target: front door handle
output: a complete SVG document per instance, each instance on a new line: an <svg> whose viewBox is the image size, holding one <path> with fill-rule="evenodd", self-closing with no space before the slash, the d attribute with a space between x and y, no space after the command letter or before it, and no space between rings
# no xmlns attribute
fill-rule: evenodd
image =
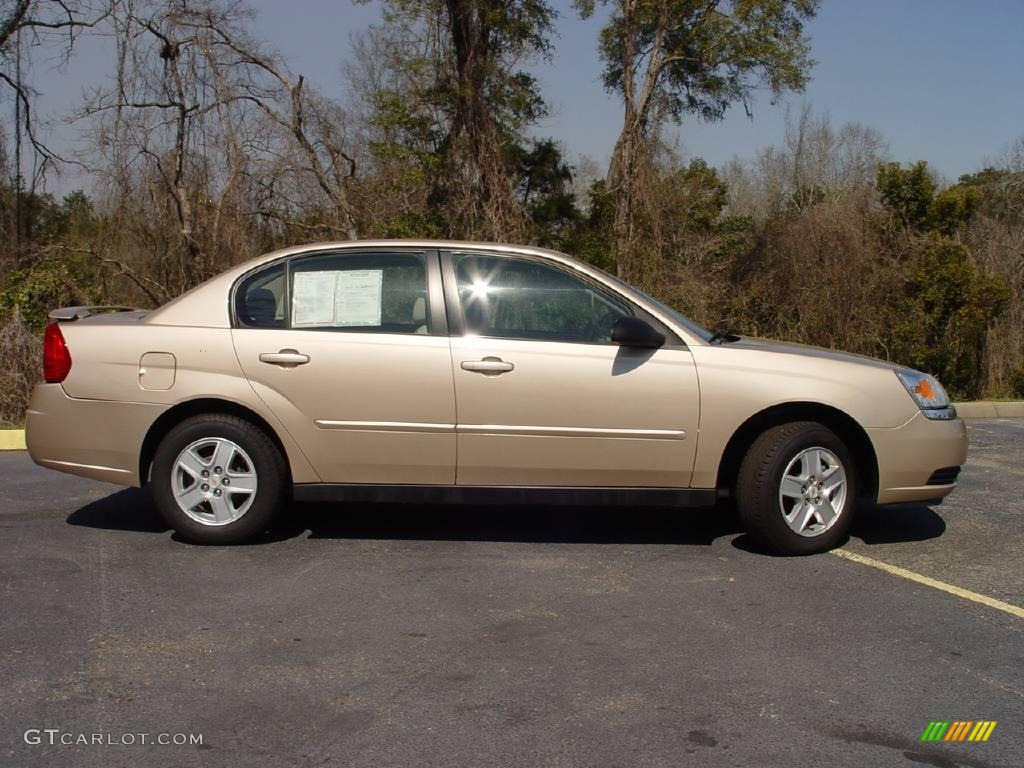
<svg viewBox="0 0 1024 768"><path fill-rule="evenodd" d="M308 355L301 353L294 349L283 349L277 352L267 352L259 354L259 360L265 363L277 365L286 368L291 368L308 363L310 359Z"/></svg>
<svg viewBox="0 0 1024 768"><path fill-rule="evenodd" d="M461 368L467 371L483 373L485 375L497 375L512 371L515 367L513 363L503 361L498 357L489 356L477 361L462 361Z"/></svg>

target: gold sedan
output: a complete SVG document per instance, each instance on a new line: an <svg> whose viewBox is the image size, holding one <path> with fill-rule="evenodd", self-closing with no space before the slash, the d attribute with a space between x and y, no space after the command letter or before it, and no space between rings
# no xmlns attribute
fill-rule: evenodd
<svg viewBox="0 0 1024 768"><path fill-rule="evenodd" d="M672 505L709 507L732 495L749 530L776 552L802 554L826 550L842 542L858 502L885 503L937 500L951 492L966 455L966 429L934 377L877 360L824 349L711 333L677 312L598 269L552 251L521 246L433 241L359 241L309 245L278 251L232 269L154 311L78 306L54 311L44 339L44 382L35 389L27 418L27 443L34 461L46 467L123 485L148 485L162 514L173 528L194 541L223 544L259 535L294 499Z"/></svg>

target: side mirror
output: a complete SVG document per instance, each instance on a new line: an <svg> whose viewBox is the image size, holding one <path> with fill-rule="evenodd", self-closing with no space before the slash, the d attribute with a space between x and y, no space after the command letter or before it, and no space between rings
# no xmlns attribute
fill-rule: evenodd
<svg viewBox="0 0 1024 768"><path fill-rule="evenodd" d="M664 345L666 341L665 336L645 321L637 317L622 316L612 325L611 336L612 342L624 347L641 348L658 348Z"/></svg>

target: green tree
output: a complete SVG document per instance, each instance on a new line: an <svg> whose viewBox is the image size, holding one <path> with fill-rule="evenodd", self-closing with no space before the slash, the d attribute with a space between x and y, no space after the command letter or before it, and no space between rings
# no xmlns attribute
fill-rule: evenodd
<svg viewBox="0 0 1024 768"><path fill-rule="evenodd" d="M896 213L906 227L923 232L931 231L951 236L975 214L982 202L982 194L977 183L970 179L937 192L937 186L929 171L925 161L919 161L905 169L900 163L886 163L879 166L877 178L877 188L883 203Z"/></svg>
<svg viewBox="0 0 1024 768"><path fill-rule="evenodd" d="M977 206L977 211L1000 220L1021 222L1024 211L1024 171L1015 171L987 167L976 173L963 175L958 181L957 187L974 190L981 196Z"/></svg>
<svg viewBox="0 0 1024 768"><path fill-rule="evenodd" d="M604 87L623 98L624 121L613 152L607 178L608 191L614 195L613 247L619 275L629 278L635 270L633 248L636 223L639 172L650 149L650 140L665 119L679 123L688 114L708 121L721 119L732 104L741 103L750 115L755 91L764 85L775 95L804 89L812 63L803 24L817 13L818 0L602 0L613 8L610 18L601 33L599 49L604 65ZM574 0L584 18L592 14L598 0Z"/></svg>
<svg viewBox="0 0 1024 768"><path fill-rule="evenodd" d="M896 316L893 345L894 357L904 363L937 375L953 396L974 398L981 394L979 373L988 328L1004 309L1011 296L1010 288L1004 281L987 273L971 260L969 251L965 246L934 232L922 240L911 263L903 299Z"/></svg>
<svg viewBox="0 0 1024 768"><path fill-rule="evenodd" d="M555 12L546 0L385 0L385 16L388 26L383 41L387 55L388 83L375 94L375 123L387 138L374 146L378 157L412 159L422 172L429 189L429 204L447 209L449 233L459 236L504 239L526 235L530 217L516 194L516 183L508 161L509 147L526 143L524 130L547 113L535 78L522 67L525 60L550 56L550 40Z"/></svg>
<svg viewBox="0 0 1024 768"><path fill-rule="evenodd" d="M680 205L678 212L681 222L689 226L704 230L709 230L719 218L728 203L728 185L719 176L716 170L708 165L703 158L695 158L686 166L669 174L669 182L676 190Z"/></svg>
<svg viewBox="0 0 1024 768"><path fill-rule="evenodd" d="M12 270L6 275L0 294L0 312L8 318L13 311L32 328L41 329L47 321L47 315L52 308L63 306L102 303L95 264L79 254L60 252L35 258L23 267Z"/></svg>
<svg viewBox="0 0 1024 768"><path fill-rule="evenodd" d="M934 197L936 186L925 161L920 161L905 169L900 163L885 163L879 166L877 178L877 186L882 202L890 208L898 215L905 226L919 230L925 228L929 220L930 208Z"/></svg>
<svg viewBox="0 0 1024 768"><path fill-rule="evenodd" d="M610 247L613 207L611 197L607 192L604 179L598 179L591 182L584 193L586 200L574 224L558 247L578 258L607 271L614 271Z"/></svg>
<svg viewBox="0 0 1024 768"><path fill-rule="evenodd" d="M544 246L559 247L567 235L569 229L582 216L576 205L575 197L569 188L573 177L572 167L565 161L557 143L550 139L542 139L523 144L516 143L507 148L507 158L518 197L528 212L533 226L533 240Z"/></svg>
<svg viewBox="0 0 1024 768"><path fill-rule="evenodd" d="M928 211L929 226L932 230L951 236L974 215L980 206L982 198L981 192L977 188L958 184L941 191L933 199Z"/></svg>

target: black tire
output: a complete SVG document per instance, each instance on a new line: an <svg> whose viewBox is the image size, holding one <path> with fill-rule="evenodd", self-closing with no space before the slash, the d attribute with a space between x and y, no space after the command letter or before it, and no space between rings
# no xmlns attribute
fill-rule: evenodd
<svg viewBox="0 0 1024 768"><path fill-rule="evenodd" d="M165 522L187 540L204 544L230 544L250 539L265 532L286 503L288 496L288 473L285 458L265 432L248 421L232 415L211 413L190 417L173 428L161 441L155 453L150 483L154 500ZM205 524L190 517L177 503L173 488L173 471L179 455L187 446L205 438L226 438L242 449L251 460L257 477L255 497L237 520L221 525Z"/></svg>
<svg viewBox="0 0 1024 768"><path fill-rule="evenodd" d="M855 510L858 491L858 481L855 464L847 447L832 431L817 422L793 422L771 428L760 435L752 444L741 464L737 479L736 496L739 513L747 530L761 545L774 552L787 555L805 555L831 550L844 541ZM825 448L839 461L846 476L846 494L834 521L826 528L814 522L823 529L811 535L800 535L786 522L779 496L784 473L791 462L803 451L815 447Z"/></svg>

